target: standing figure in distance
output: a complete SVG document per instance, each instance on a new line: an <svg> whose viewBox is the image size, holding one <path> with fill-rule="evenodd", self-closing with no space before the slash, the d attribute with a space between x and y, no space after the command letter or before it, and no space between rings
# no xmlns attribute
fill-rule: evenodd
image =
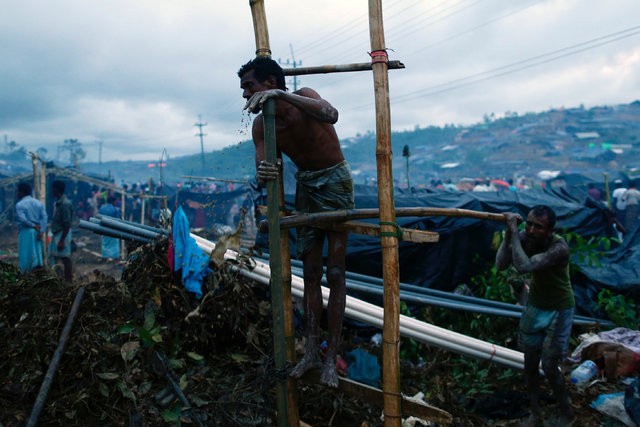
<svg viewBox="0 0 640 427"><path fill-rule="evenodd" d="M306 87L288 93L282 68L270 58L258 57L241 66L238 74L246 103L245 109L252 113L260 112L266 99L274 99L276 106L275 120L278 166L265 161L264 123L262 113L256 116L252 127L258 183L264 185L265 181L275 179L279 175L282 154L287 155L297 167L296 212L303 213L351 209L354 205L353 182L349 165L344 158L334 126L338 118L338 111L315 91ZM335 364L340 339L346 300L345 267L346 246L348 234L344 232L329 232L309 227L299 227L297 231L297 255L303 260L304 294L303 302L305 314L307 342L304 356L293 369L291 376L297 379L312 367L322 366L320 382L336 388L339 382ZM328 342L325 361L321 361L319 339L320 331L319 325L322 309L321 279L323 274L323 247L326 236L328 243L326 276L330 291L327 309L328 321Z"/></svg>
<svg viewBox="0 0 640 427"><path fill-rule="evenodd" d="M120 256L120 239L118 238L106 236L101 236L101 257L110 261L118 259ZM111 194L107 196L107 202L99 208L98 213L104 216L120 219L122 215L121 210L115 206L116 198L115 196Z"/></svg>
<svg viewBox="0 0 640 427"><path fill-rule="evenodd" d="M71 201L65 196L65 182L56 179L52 184L52 192L53 196L56 200L54 204L54 210L51 225L51 230L53 237L49 249L50 256L55 260L61 260L64 268L64 278L67 283L72 283L71 242L71 227L74 215L74 211Z"/></svg>
<svg viewBox="0 0 640 427"><path fill-rule="evenodd" d="M43 204L38 200L31 196L32 190L31 186L27 183L22 182L17 185L16 194L18 201L16 204L16 220L18 227L18 252L19 268L22 273L26 273L37 267L43 267L43 254L42 237L47 227L47 215Z"/></svg>
<svg viewBox="0 0 640 427"><path fill-rule="evenodd" d="M625 206L625 220L624 225L628 233L631 234L638 226L638 221L640 213L640 192L637 188L637 184L634 180L629 183L629 188L622 194L621 199Z"/></svg>
<svg viewBox="0 0 640 427"><path fill-rule="evenodd" d="M517 225L523 220L520 215L512 213L504 213L507 225L505 237L497 252L495 264L499 271L512 264L519 273L531 273L532 282L530 288L527 303L523 311L519 327L519 344L524 353L524 379L530 401L531 415L525 425L534 426L542 420L539 403L539 365L542 360L542 369L553 390L554 395L559 404L560 417L557 425L571 425L574 415L571 401L560 366L567 354L573 321L575 302L569 274L569 262L570 254L568 245L562 237L554 233L556 218L555 212L546 205L537 205L532 208L527 217L525 230L520 232Z"/></svg>

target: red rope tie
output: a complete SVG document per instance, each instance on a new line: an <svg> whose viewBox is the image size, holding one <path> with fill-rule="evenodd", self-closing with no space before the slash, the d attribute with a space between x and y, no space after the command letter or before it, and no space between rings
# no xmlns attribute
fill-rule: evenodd
<svg viewBox="0 0 640 427"><path fill-rule="evenodd" d="M387 51L384 49L380 50L376 50L369 53L369 54L371 58L371 62L372 64L379 63L388 63L388 58Z"/></svg>

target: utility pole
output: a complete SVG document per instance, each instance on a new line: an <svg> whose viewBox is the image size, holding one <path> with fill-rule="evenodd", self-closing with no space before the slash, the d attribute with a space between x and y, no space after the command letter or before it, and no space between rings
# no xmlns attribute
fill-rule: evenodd
<svg viewBox="0 0 640 427"><path fill-rule="evenodd" d="M99 157L98 162L100 166L102 163L102 151L103 141L98 141L99 151Z"/></svg>
<svg viewBox="0 0 640 427"><path fill-rule="evenodd" d="M201 148L201 171L204 176L205 168L205 161L204 152L203 137L207 135L202 133L202 128L208 124L206 123L202 123L201 115L199 115L198 118L198 122L193 125L199 127L199 133L195 136L199 136L200 140Z"/></svg>
<svg viewBox="0 0 640 427"><path fill-rule="evenodd" d="M286 62L284 62L279 59L278 62L283 65L290 66L295 69L296 68L302 64L302 62L300 61L296 61L292 45L290 44L289 44L291 55L291 60L287 58ZM293 78L293 89L294 93L297 89L298 85L298 77L294 75Z"/></svg>

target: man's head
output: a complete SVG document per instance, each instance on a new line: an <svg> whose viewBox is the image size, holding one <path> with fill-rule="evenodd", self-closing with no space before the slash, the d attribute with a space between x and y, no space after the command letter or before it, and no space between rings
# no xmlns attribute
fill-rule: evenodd
<svg viewBox="0 0 640 427"><path fill-rule="evenodd" d="M65 190L66 187L64 182L60 180L54 180L52 184L52 192L54 197L58 198L64 194Z"/></svg>
<svg viewBox="0 0 640 427"><path fill-rule="evenodd" d="M532 208L527 217L525 230L528 237L533 239L542 241L547 239L552 235L556 222L556 214L552 209L545 205L537 205Z"/></svg>
<svg viewBox="0 0 640 427"><path fill-rule="evenodd" d="M242 96L247 99L254 93L260 91L268 89L279 89L286 90L285 77L282 69L275 60L265 57L256 57L245 64L238 70L238 76L241 80L241 87L244 91Z"/></svg>
<svg viewBox="0 0 640 427"><path fill-rule="evenodd" d="M27 183L26 182L22 182L17 185L16 191L18 198L22 198L28 195L31 195L32 191L32 190L31 186Z"/></svg>

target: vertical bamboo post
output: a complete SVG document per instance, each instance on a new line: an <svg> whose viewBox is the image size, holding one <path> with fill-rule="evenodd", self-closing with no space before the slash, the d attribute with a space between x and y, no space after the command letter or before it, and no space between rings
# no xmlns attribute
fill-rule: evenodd
<svg viewBox="0 0 640 427"><path fill-rule="evenodd" d="M263 0L249 0L249 2L251 9L253 21L256 49L256 56L271 56L271 51L269 45L269 39L268 28L266 22L266 15Z"/></svg>
<svg viewBox="0 0 640 427"><path fill-rule="evenodd" d="M126 193L123 187L121 194L121 218L122 220L126 220ZM120 249L119 253L120 257L120 261L125 259L125 246L124 242L120 239L120 246L119 244Z"/></svg>
<svg viewBox="0 0 640 427"><path fill-rule="evenodd" d="M274 356L276 368L279 374L285 375L287 359L294 360L295 354L291 291L291 271L290 256L287 232L281 234L279 220L284 213L284 194L282 178L267 183L267 196L269 231L269 245L271 276L272 304L274 327ZM278 426L299 427L299 422L295 390L295 380L288 378L278 378L276 393L277 394ZM263 0L249 0L253 19L256 48L256 56L263 56L270 57L269 37ZM275 101L271 100L266 103L263 110L265 151L265 159L275 164L277 160L275 125Z"/></svg>
<svg viewBox="0 0 640 427"><path fill-rule="evenodd" d="M285 375L286 365L286 358L284 330L282 280L282 256L280 248L279 205L279 196L278 187L280 178L267 182L267 198L269 233L269 248L271 276L271 288L274 346L274 357L275 367L278 374L276 380L277 408L278 426L287 426L287 396L286 379L279 376ZM270 162L276 163L275 139L275 100L268 100L263 107L264 130L265 136L265 159Z"/></svg>
<svg viewBox="0 0 640 427"><path fill-rule="evenodd" d="M398 243L395 224L395 212L391 163L390 118L390 109L386 51L383 25L381 0L369 0L369 17L372 65L375 98L377 143L376 152L382 252L384 293L383 298L384 312L383 335L383 371L384 417L385 426L401 426L401 400L399 382L399 266Z"/></svg>
<svg viewBox="0 0 640 427"><path fill-rule="evenodd" d="M606 204L609 209L612 209L611 198L611 194L609 184L608 175L605 171L603 174L604 178L605 190L605 198Z"/></svg>
<svg viewBox="0 0 640 427"><path fill-rule="evenodd" d="M146 200L144 193L140 193L141 205L141 211L140 224L145 224L145 208Z"/></svg>
<svg viewBox="0 0 640 427"><path fill-rule="evenodd" d="M45 162L41 162L40 182L40 186L41 190L40 200L44 205L46 211L47 201L47 167ZM48 230L44 229L46 230L41 230L42 234L43 264L45 267L49 265L48 256L48 245L47 247Z"/></svg>
<svg viewBox="0 0 640 427"><path fill-rule="evenodd" d="M33 182L33 189L35 198L39 200L46 208L46 166L43 162L39 169L39 157L33 153L31 155L32 160ZM48 266L47 253L47 230L41 230L42 235L41 239L42 243L43 260L44 266Z"/></svg>

